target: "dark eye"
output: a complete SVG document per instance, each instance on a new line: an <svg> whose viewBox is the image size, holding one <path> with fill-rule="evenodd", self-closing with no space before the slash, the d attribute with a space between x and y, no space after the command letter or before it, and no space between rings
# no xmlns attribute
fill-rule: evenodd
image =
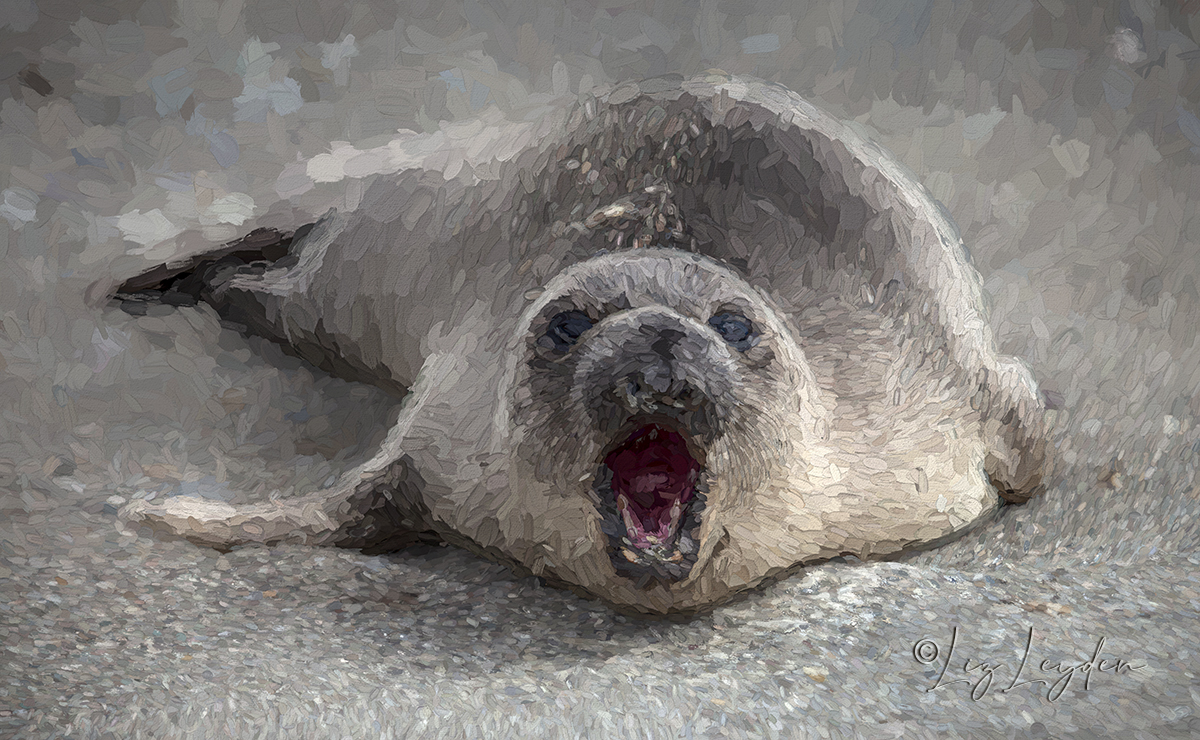
<svg viewBox="0 0 1200 740"><path fill-rule="evenodd" d="M566 311L558 314L552 318L546 332L538 341L539 345L561 352L566 352L578 339L585 332L592 326L592 322L587 315L579 311Z"/></svg>
<svg viewBox="0 0 1200 740"><path fill-rule="evenodd" d="M721 335L723 339L737 350L743 352L757 344L758 337L750 320L741 315L728 312L723 312L713 316L708 320L708 324Z"/></svg>

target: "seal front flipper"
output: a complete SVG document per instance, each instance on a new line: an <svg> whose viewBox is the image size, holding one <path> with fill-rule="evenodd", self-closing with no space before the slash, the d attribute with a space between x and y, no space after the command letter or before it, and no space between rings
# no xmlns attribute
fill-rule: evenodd
<svg viewBox="0 0 1200 740"><path fill-rule="evenodd" d="M395 550L414 543L441 540L432 530L430 511L424 495L428 483L419 472L429 464L426 444L413 438L413 432L422 429L422 418L428 414L432 391L444 384L460 363L452 354L431 357L402 407L399 416L373 458L344 473L331 489L302 496L257 504L237 505L191 497L173 497L160 502L133 501L121 510L123 520L148 523L152 528L207 546L225 550L238 544L291 542L312 545L334 545L374 552Z"/></svg>
<svg viewBox="0 0 1200 740"><path fill-rule="evenodd" d="M1048 421L1045 404L1031 372L1025 363L1015 357L999 356L994 366L986 371L974 404L983 412L986 437L994 442L985 459L985 471L1001 497L1010 503L1024 503L1042 492L1047 458Z"/></svg>

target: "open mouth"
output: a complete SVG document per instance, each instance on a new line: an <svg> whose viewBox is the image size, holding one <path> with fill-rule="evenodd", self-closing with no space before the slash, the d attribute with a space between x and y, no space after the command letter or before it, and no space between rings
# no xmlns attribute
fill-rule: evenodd
<svg viewBox="0 0 1200 740"><path fill-rule="evenodd" d="M691 568L698 550L694 537L703 505L703 465L690 450L683 434L663 424L645 423L638 426L605 455L596 486L605 520L603 527L614 547L612 561L619 571L629 575L654 574L674 580L684 577Z"/></svg>
<svg viewBox="0 0 1200 740"><path fill-rule="evenodd" d="M692 497L700 466L688 451L685 440L679 433L655 424L647 424L633 432L621 445L606 456L604 463L612 472L612 490L631 544L640 549L667 544L678 531L684 505Z"/></svg>

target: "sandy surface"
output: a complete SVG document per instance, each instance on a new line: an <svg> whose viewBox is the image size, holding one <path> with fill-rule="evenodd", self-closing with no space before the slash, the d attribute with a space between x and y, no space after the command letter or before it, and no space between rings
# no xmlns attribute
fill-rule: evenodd
<svg viewBox="0 0 1200 740"><path fill-rule="evenodd" d="M0 737L1060 737L1183 738L1200 736L1198 516L1200 253L1199 15L1190 4L1053 0L760 3L438 3L65 3L7 5L0 29L0 76L10 86L0 107L0 554ZM136 318L95 300L89 289L265 226L290 230L331 206L354 206L365 181L351 176L315 183L308 163L324 153L401 143L407 165L444 170L477 124L535 115L542 104L628 79L711 68L778 81L861 127L916 172L956 218L985 281L1001 351L1026 357L1057 404L1056 465L1047 494L954 543L892 563L832 563L810 569L710 614L681 623L636 621L448 547L373 558L342 550L244 548L225 554L123 528L113 513L125 499L151 491L250 500L314 490L372 451L395 403L376 389L327 377L265 343L224 329L208 307L162 307Z"/></svg>

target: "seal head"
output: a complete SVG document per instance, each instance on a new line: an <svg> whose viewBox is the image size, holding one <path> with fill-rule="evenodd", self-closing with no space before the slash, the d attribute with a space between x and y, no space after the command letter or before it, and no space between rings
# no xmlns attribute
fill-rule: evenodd
<svg viewBox="0 0 1200 740"><path fill-rule="evenodd" d="M550 489L583 507L595 546L573 562L556 562L557 571L608 571L636 591L686 591L710 562L727 513L777 482L792 479L804 467L805 449L819 445L814 433L828 414L803 353L777 308L730 268L704 256L670 248L649 248L600 255L563 271L528 310L520 329L524 358L512 382L512 421L518 435L513 482L517 487ZM527 500L524 492L514 492L514 499Z"/></svg>

